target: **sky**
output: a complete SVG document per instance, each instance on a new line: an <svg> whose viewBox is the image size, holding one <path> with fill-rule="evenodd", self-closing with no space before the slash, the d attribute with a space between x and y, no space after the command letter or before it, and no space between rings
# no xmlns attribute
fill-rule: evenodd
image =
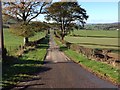
<svg viewBox="0 0 120 90"><path fill-rule="evenodd" d="M99 2L101 1L97 2L99 1L95 2L87 2L88 0L84 2L83 3L84 0L82 2L79 0L78 0L79 4L83 8L87 11L87 15L89 15L89 17L87 21L85 22L88 23L111 23L118 22L118 4L117 0L112 0L114 1L109 2L106 0L106 2ZM39 18L42 22L44 20L44 16L40 15L36 20L39 20ZM58 0L52 0L55 1L60 1ZM120 3L119 6L120 8Z"/></svg>
<svg viewBox="0 0 120 90"><path fill-rule="evenodd" d="M118 22L118 3L116 2L82 2L80 3L81 7L82 7L86 10L88 15L89 15L89 17L87 21L87 23L109 23Z"/></svg>

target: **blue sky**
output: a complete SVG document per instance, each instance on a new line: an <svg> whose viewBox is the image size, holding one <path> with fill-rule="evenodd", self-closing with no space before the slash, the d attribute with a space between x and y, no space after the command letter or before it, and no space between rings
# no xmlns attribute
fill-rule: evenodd
<svg viewBox="0 0 120 90"><path fill-rule="evenodd" d="M89 17L87 21L87 23L111 23L119 21L118 20L118 2L81 2L78 0L80 5L82 5L80 6L86 10L88 15L89 15ZM40 18L36 20L40 20L39 19L43 21L44 20L44 16L40 15ZM57 1L59 0L55 0L53 1Z"/></svg>
<svg viewBox="0 0 120 90"><path fill-rule="evenodd" d="M87 19L87 23L108 23L117 22L118 20L118 3L116 2L82 2L80 3L81 7L82 7L86 9L87 13L89 16L88 21Z"/></svg>

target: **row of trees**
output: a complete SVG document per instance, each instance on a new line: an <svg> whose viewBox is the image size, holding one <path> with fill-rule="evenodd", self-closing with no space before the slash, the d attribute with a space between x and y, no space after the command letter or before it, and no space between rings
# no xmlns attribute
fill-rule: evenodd
<svg viewBox="0 0 120 90"><path fill-rule="evenodd" d="M25 44L29 42L28 38L32 36L37 32L44 30L48 30L50 28L57 27L58 30L60 30L60 34L62 39L64 39L65 36L69 31L73 27L79 26L84 27L84 25L88 17L87 13L86 15L86 10L81 7L78 3L79 2L58 2L52 3L52 1L46 2L44 2L44 0L41 2L36 1L32 2L31 2L27 0L19 0L16 2L4 2L3 5L3 13L4 17L11 18L13 18L19 22L22 22L17 25L12 25L10 31L11 29L11 32L19 36L25 37L24 38L24 42ZM55 22L53 24L44 22L33 22L32 20L39 16L41 14L45 14L45 18L47 21L51 21Z"/></svg>

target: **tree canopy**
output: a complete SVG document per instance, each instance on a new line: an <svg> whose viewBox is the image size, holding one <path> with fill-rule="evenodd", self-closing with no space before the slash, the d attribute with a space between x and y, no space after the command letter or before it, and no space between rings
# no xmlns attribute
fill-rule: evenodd
<svg viewBox="0 0 120 90"><path fill-rule="evenodd" d="M19 36L23 36L24 37L24 41L26 41L23 43L28 43L28 37L32 36L34 35L33 31L34 33L34 29L36 30L37 28L34 28L32 32L32 30L29 25L30 22L34 19L41 14L44 14L46 12L45 8L49 6L51 4L51 0L48 1L50 2L46 2L46 0L42 0L41 2L37 0L16 0L16 2L4 2L3 11L3 15L7 16L8 17L16 19L14 20L18 20L18 21L23 23L24 24L19 24L23 26L21 28L18 24L17 26L13 25L15 26L12 26L12 32L13 32L17 35ZM17 28L18 29L14 30L13 29Z"/></svg>
<svg viewBox="0 0 120 90"><path fill-rule="evenodd" d="M45 7L49 6L51 2L52 1L46 2L46 0L42 0L41 2L36 1L38 0L33 1L25 0L18 0L15 2L4 2L3 11L3 15L5 15L16 19L19 20L26 22L29 22L41 14L44 14L45 12Z"/></svg>
<svg viewBox="0 0 120 90"><path fill-rule="evenodd" d="M84 25L88 17L88 16L85 9L81 7L78 3L79 2L56 2L54 3L48 7L47 6L47 11L46 20L50 21L51 20L55 21L59 24L60 24L61 32L62 40L64 37L66 33L67 35L67 31L68 32L70 27L74 26L73 24L77 23L78 24L84 27Z"/></svg>

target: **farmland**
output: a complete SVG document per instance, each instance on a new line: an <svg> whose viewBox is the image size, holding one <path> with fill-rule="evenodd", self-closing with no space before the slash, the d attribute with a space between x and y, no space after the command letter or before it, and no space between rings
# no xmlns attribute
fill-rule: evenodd
<svg viewBox="0 0 120 90"><path fill-rule="evenodd" d="M76 35L84 36L85 38L85 36L90 37L88 36L95 37L109 37L107 38L111 37L118 38L119 37L118 32L120 31L114 30L109 31L111 30L107 31L109 30L75 30L70 34L73 35L71 34Z"/></svg>
<svg viewBox="0 0 120 90"><path fill-rule="evenodd" d="M120 45L118 45L118 39L119 39L118 35L118 31L107 31L99 30L101 31L97 30L78 30L80 31L76 30L72 32L72 34L65 37L65 40L71 43L76 43L81 45L82 46L88 47L91 48L101 48L114 49L118 49L119 46L120 48Z"/></svg>
<svg viewBox="0 0 120 90"><path fill-rule="evenodd" d="M10 51L11 51L17 48L18 48L19 45L23 45L23 37L18 36L20 37L13 35L15 34L10 33L9 30L10 29L4 29L4 40L5 46L9 52ZM41 33L38 33L34 36L30 38L30 41L37 40L45 36L45 33L39 32Z"/></svg>

